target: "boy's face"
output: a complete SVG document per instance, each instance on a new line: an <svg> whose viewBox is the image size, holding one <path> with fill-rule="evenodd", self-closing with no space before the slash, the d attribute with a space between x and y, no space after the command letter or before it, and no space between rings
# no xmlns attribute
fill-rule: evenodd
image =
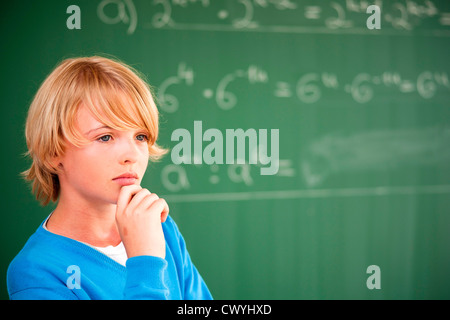
<svg viewBox="0 0 450 320"><path fill-rule="evenodd" d="M149 154L147 141L148 133L141 130L128 130L120 131L107 127L95 119L85 106L81 104L78 112L76 124L79 132L91 142L81 147L77 147L67 141L64 155L58 158L60 169L59 177L61 188L61 197L69 197L74 201L81 203L89 203L101 205L106 204L116 204L121 186L133 184L140 185L148 164Z"/></svg>

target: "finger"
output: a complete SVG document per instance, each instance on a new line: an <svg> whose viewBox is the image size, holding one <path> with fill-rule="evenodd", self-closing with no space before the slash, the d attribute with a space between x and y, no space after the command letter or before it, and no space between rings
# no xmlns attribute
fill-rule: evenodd
<svg viewBox="0 0 450 320"><path fill-rule="evenodd" d="M136 185L130 185L128 186L123 186L120 191L119 194L117 202L117 212L122 213L124 210L128 205L130 201L136 193L137 194L142 188L143 187Z"/></svg>
<svg viewBox="0 0 450 320"><path fill-rule="evenodd" d="M158 200L159 198L156 194L152 193L150 194L149 194L145 197L142 200L139 204L139 207L142 208L147 211L148 210L149 210L154 201Z"/></svg>
<svg viewBox="0 0 450 320"><path fill-rule="evenodd" d="M134 212L137 208L141 206L141 202L144 201L142 200L151 194L150 191L144 188L142 189L136 193L130 201L125 210L126 210L126 212L130 213Z"/></svg>
<svg viewBox="0 0 450 320"><path fill-rule="evenodd" d="M156 200L155 200L151 206L150 207L151 210L155 210L160 213L161 218L161 222L165 222L167 218L169 212L169 208L167 203L164 199L160 198Z"/></svg>

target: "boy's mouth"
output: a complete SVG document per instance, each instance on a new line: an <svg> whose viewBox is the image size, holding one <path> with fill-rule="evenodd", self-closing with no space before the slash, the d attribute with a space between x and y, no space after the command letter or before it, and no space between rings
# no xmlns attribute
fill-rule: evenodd
<svg viewBox="0 0 450 320"><path fill-rule="evenodd" d="M133 172L128 172L130 173L125 173L119 176L112 179L114 181L120 185L123 186L135 184L138 179L138 178L137 174Z"/></svg>

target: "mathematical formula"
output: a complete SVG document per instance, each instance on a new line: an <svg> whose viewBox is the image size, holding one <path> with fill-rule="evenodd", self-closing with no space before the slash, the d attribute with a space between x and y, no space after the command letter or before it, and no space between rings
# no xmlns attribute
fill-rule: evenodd
<svg viewBox="0 0 450 320"><path fill-rule="evenodd" d="M369 172L394 170L400 167L431 167L437 165L446 165L450 160L450 127L426 127L422 128L390 130L374 130L346 135L332 133L317 137L304 148L301 156L297 159L278 159L279 171L270 179L276 179L282 182L294 179L309 187L321 186L328 178L334 175L365 171ZM230 165L182 165L166 164L161 171L161 180L164 188L173 193L195 190L206 185L213 186L217 185L223 181L251 188L258 185L258 179L262 179L259 170L262 165L249 163L239 164L235 163ZM285 139L294 139L294 137L285 137ZM250 149L250 153L256 151Z"/></svg>
<svg viewBox="0 0 450 320"><path fill-rule="evenodd" d="M200 0L157 0L151 1L125 0L102 0L97 7L97 15L104 24L124 24L127 34L132 35L139 25L144 29L159 29L164 28L186 30L225 31L251 31L293 33L334 33L338 31L342 33L359 33L368 31L365 22L367 18L366 10L369 5L376 5L381 8L383 25L382 31L391 30L410 31L414 29L428 30L430 36L450 36L449 30L439 30L439 27L450 27L450 12L442 12L436 2L431 0L423 1L352 0L316 1L272 0L240 0L222 1ZM430 21L434 24L433 29L424 26ZM192 19L193 11L196 18Z"/></svg>
<svg viewBox="0 0 450 320"><path fill-rule="evenodd" d="M344 81L340 75L329 72L316 72L306 73L300 76L297 81L293 83L278 79L272 79L269 74L264 68L250 64L247 68L237 69L218 78L214 86L202 89L202 99L214 100L218 108L227 111L237 106L240 97L231 89L233 82L240 81L240 85L252 86L258 84L266 85L273 96L280 99L294 98L303 103L308 104L319 102L322 97L332 91L340 91L348 95L354 102L362 104L370 101L376 97L376 88L383 87L402 94L415 94L422 99L432 99L440 90L449 92L450 88L449 76L446 72L423 71L414 78L405 78L398 72L385 71L378 74L358 73L348 81ZM158 87L157 93L161 109L166 112L174 114L180 107L180 99L171 93L172 86L194 86L197 75L192 67L183 62L178 65L177 74L166 78Z"/></svg>

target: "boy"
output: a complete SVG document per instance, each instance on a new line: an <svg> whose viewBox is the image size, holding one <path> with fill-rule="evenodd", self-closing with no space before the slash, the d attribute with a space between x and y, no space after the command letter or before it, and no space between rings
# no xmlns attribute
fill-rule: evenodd
<svg viewBox="0 0 450 320"><path fill-rule="evenodd" d="M167 152L155 143L158 136L158 112L148 85L128 66L120 62L101 57L66 59L43 82L30 107L26 124L26 139L32 166L23 174L32 184L32 190L43 205L57 200L56 208L31 237L9 266L7 276L8 293L11 299L212 299L211 294L191 260L177 226L168 214L169 210L166 202L140 185L150 159L155 160Z"/></svg>

